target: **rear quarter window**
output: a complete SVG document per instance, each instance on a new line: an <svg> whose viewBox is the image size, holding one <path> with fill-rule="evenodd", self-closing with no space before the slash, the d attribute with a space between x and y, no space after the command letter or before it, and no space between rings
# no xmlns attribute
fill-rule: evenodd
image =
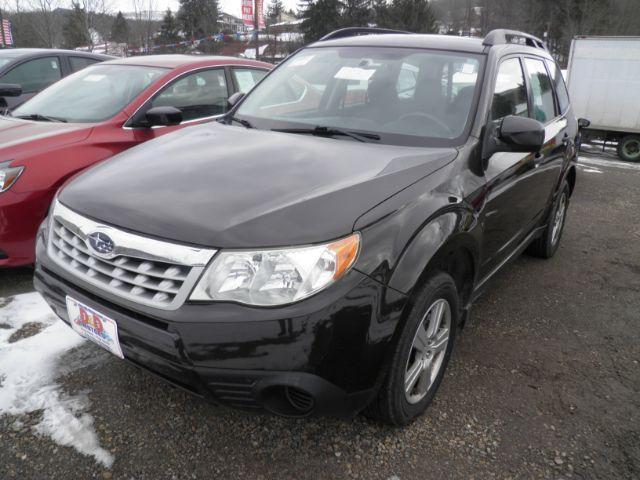
<svg viewBox="0 0 640 480"><path fill-rule="evenodd" d="M570 102L568 93L566 85L560 69L555 62L551 61L547 61L547 63L555 88L561 114L566 112L569 106Z"/></svg>
<svg viewBox="0 0 640 480"><path fill-rule="evenodd" d="M69 59L72 71L75 72L83 69L89 66L99 62L99 60L90 58L82 57L77 57L71 56Z"/></svg>

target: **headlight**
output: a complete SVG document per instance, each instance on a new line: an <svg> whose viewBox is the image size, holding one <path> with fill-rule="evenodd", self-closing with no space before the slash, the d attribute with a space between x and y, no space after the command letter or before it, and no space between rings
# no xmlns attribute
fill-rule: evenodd
<svg viewBox="0 0 640 480"><path fill-rule="evenodd" d="M347 237L328 244L295 248L269 249L253 251L222 251L217 255L196 286L190 298L197 301L231 301L258 306L273 306L291 303L310 296L331 284L346 274L353 264L359 251L360 235L356 233Z"/></svg>
<svg viewBox="0 0 640 480"><path fill-rule="evenodd" d="M4 163L0 163L0 193L1 193L9 189L16 181L24 169L24 167L9 167L9 161Z"/></svg>

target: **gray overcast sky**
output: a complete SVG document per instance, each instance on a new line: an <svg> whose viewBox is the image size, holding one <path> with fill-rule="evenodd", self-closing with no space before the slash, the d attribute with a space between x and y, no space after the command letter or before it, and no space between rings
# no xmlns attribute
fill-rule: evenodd
<svg viewBox="0 0 640 480"><path fill-rule="evenodd" d="M239 17L241 13L241 0L218 0L218 3L221 10L225 12ZM169 7L175 12L178 8L179 4L178 0L153 0L155 10L159 11L164 10ZM124 12L130 12L134 10L132 3L128 0L110 0L109 3L114 11L120 10ZM294 10L297 8L298 0L283 0L283 3L286 9L293 8ZM265 4L265 10L271 0L264 0Z"/></svg>

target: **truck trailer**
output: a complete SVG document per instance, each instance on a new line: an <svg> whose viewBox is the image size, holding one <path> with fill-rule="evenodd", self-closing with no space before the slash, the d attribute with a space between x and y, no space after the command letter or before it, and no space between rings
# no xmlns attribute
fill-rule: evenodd
<svg viewBox="0 0 640 480"><path fill-rule="evenodd" d="M599 37L581 36L573 39L571 47L567 71L568 87L575 115L590 120L590 127L583 129L583 140L602 140L605 146L609 143L617 142L617 151L620 158L626 161L640 162L640 37Z"/></svg>

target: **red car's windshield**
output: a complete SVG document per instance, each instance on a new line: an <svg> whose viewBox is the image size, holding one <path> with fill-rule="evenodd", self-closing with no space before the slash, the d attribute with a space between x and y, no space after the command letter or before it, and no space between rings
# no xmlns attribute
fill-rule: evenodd
<svg viewBox="0 0 640 480"><path fill-rule="evenodd" d="M157 68L129 65L96 65L87 68L54 84L12 112L12 116L25 118L48 117L68 122L85 123L93 123L107 120L121 111L154 81L169 71L164 68Z"/></svg>

